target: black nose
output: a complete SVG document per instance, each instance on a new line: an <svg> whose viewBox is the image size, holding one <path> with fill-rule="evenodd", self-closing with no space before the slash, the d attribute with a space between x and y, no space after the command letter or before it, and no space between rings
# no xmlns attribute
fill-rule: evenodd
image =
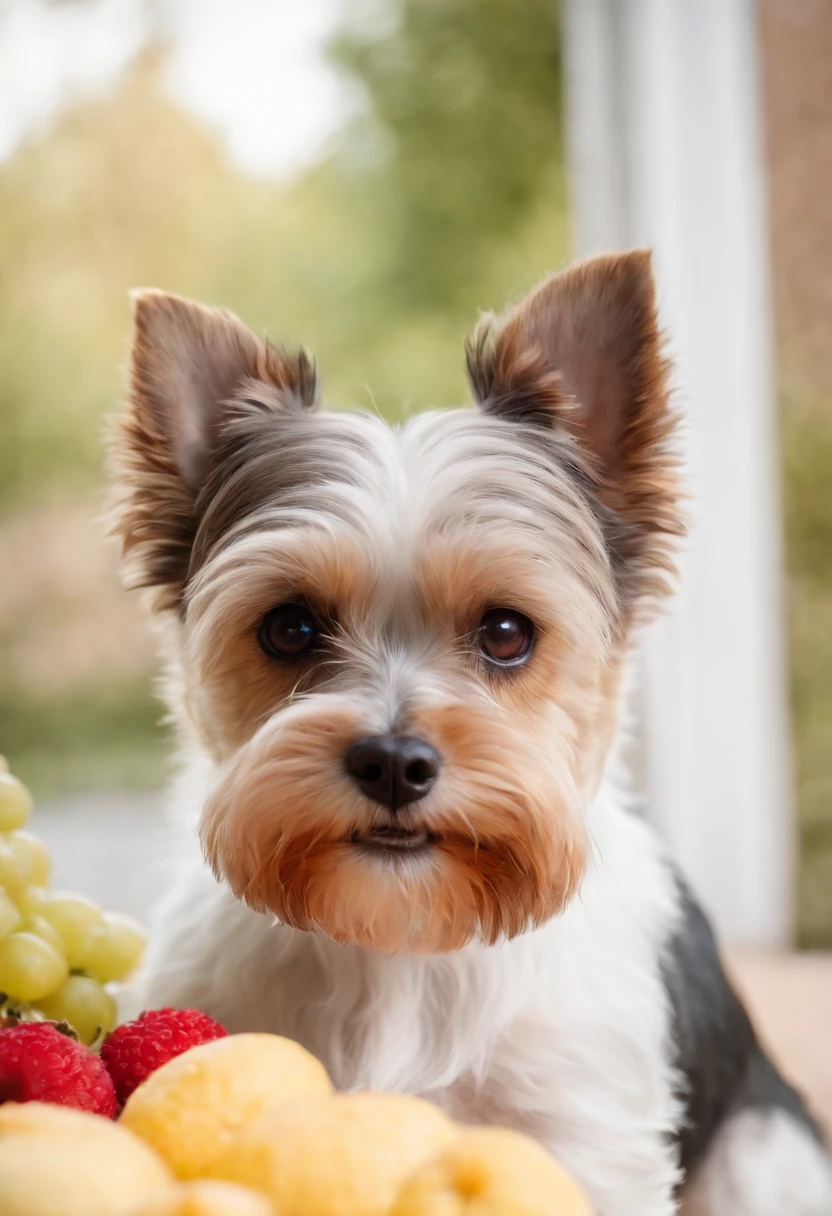
<svg viewBox="0 0 832 1216"><path fill-rule="evenodd" d="M425 796L435 783L440 769L440 757L435 748L423 739L405 736L385 735L361 739L351 746L346 754L346 768L364 794L394 811Z"/></svg>

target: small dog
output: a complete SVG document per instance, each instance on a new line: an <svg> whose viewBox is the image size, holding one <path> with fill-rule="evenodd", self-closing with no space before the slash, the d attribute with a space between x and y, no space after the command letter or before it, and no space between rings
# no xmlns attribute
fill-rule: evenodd
<svg viewBox="0 0 832 1216"><path fill-rule="evenodd" d="M592 259L549 278L503 318L483 317L466 351L476 408L426 413L393 430L374 415L320 411L312 362L262 342L233 315L155 291L136 293L129 404L114 443L114 531L121 540L127 585L147 588L167 656L167 700L183 732L187 758L175 802L198 831L203 856L192 845L157 916L144 1003L199 1006L234 1030L271 1031L296 1038L323 1060L338 1087L402 1091L428 1096L465 1121L514 1125L540 1138L580 1180L599 1216L830 1216L832 1177L816 1125L759 1047L748 1017L725 979L707 922L661 848L612 779L623 685L633 638L672 587L675 546L683 531L671 410L649 253Z"/></svg>

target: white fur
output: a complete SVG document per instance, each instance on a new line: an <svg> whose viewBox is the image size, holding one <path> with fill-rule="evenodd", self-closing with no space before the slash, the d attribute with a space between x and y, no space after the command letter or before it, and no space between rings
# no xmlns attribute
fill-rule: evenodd
<svg viewBox="0 0 832 1216"><path fill-rule="evenodd" d="M682 1208L683 1216L830 1216L832 1212L832 1165L808 1131L783 1110L768 1111L746 1110L731 1119L717 1137L705 1161L686 1190Z"/></svg>
<svg viewBox="0 0 832 1216"><path fill-rule="evenodd" d="M676 920L673 882L650 831L606 790L594 802L589 817L595 860L578 896L562 915L540 929L498 947L469 946L454 954L386 957L287 928L247 909L215 882L195 853L185 865L157 916L144 1000L152 1004L196 1005L223 1021L232 1031L259 1030L285 1034L300 1041L323 1060L338 1088L389 1090L428 1095L464 1120L511 1124L532 1133L548 1145L583 1184L599 1216L669 1216L677 1209L671 1194L678 1175L669 1140L679 1118L673 1091L668 1007L659 967L662 947ZM186 795L194 808L201 802L202 782L191 774Z"/></svg>
<svg viewBox="0 0 832 1216"><path fill-rule="evenodd" d="M598 1216L672 1216L678 1209L675 1135L680 1123L669 1004L661 971L663 954L681 915L676 884L658 843L609 781L591 801L586 819L593 861L575 899L544 926L493 948L473 943L454 953L383 955L290 928L246 907L212 877L197 851L197 820L218 772L202 758L186 769L176 799L177 818L187 826L187 849L156 920L143 1004L197 1005L235 1031L260 1030L292 1036L321 1058L339 1089L391 1090L429 1096L464 1121L512 1124L540 1138L581 1182ZM600 664L609 643L607 606L611 583L598 526L567 485L549 486L526 449L515 450L494 422L485 429L463 413L429 416L412 423L392 458L386 429L369 427L379 445L376 471L359 467L332 490L302 483L299 500L246 520L221 538L190 586L184 645L190 710L210 680L219 649L259 595L265 608L290 580L294 550L331 531L347 544L346 520L386 576L373 609L351 627L326 680L309 696L363 695L362 723L368 732L389 730L405 705L443 693L428 626L411 613L413 597L408 573L419 531L440 535L449 519L473 541L469 504L477 501L479 532L512 548L541 546L531 567L556 588L557 625L571 641L573 655ZM688 1216L822 1216L807 1166L805 1191L767 1189L805 1203L776 1209L754 1181L754 1138L730 1124L718 1137L697 1193L689 1188ZM765 1176L779 1167L777 1186L791 1187L795 1171L782 1157L790 1139L781 1129L766 1142L774 1146ZM459 695L473 705L492 693L471 675ZM572 739L567 715L552 736L564 748ZM548 759L553 790L561 770L554 753ZM797 1148L808 1155L807 1141L788 1125ZM814 1149L815 1178L824 1161ZM241 568L246 570L246 595L240 593ZM358 445L342 458L358 461Z"/></svg>
<svg viewBox="0 0 832 1216"><path fill-rule="evenodd" d="M630 598L650 590L678 524L670 502L674 471L662 438L663 394L644 255L628 262L607 260L580 271L561 299L554 279L506 323L512 340L528 348L499 391L520 384L522 397L501 416L499 392L487 409L427 413L394 432L373 417L293 410L251 378L203 459L228 476L189 521L198 528L185 573L180 516L170 538L152 517L152 506L188 516L197 465L179 442L159 461L161 435L207 431L229 386L265 356L256 340L227 318L157 294L139 299L133 423L125 432L128 495L117 523L140 583L172 579L156 607L178 608L168 622L171 706L204 753L185 771L175 803L187 827L187 848L157 917L142 1003L201 1007L235 1031L262 1030L293 1037L320 1057L338 1087L424 1094L462 1120L517 1126L541 1139L580 1181L598 1216L672 1216L678 1210L676 1144L682 1113L663 957L682 915L678 886L657 842L608 781L596 792L613 729L613 679L622 651ZM361 733L409 730L441 709L458 728L487 721L469 756L445 726L444 776L419 809L427 824L488 849L505 863L510 834L496 835L485 810L517 837L551 849L535 861L569 860L584 809L592 853L588 872L560 915L498 946L473 941L455 952L382 954L333 940L368 941L401 944L416 917L452 891L431 856L406 862L429 870L429 898L422 902L413 871L385 871L367 910L345 905L349 923L335 922L317 887L299 915L279 883L264 895L254 879L280 875L280 849L293 840L299 814L343 848L381 812L349 782L342 753ZM685 1216L820 1216L830 1208L823 1156L785 1115L743 1115L727 1122L687 1191ZM553 673L550 694L519 697L495 683L474 651L471 633L487 608L511 606L531 616ZM307 596L330 626L325 656L294 679L254 657L253 629L271 608ZM618 520L598 501L580 452L596 428L567 425L560 389L592 410L630 430L630 457L604 473L634 477L634 501ZM195 844L201 809L203 839L215 870L259 906L285 908L296 924L318 924L333 936L301 932L243 905L205 866ZM547 404L554 405L549 433L524 415L522 394L544 342ZM449 570L463 577L471 603L445 603L437 591ZM362 590L333 605L323 594L346 570ZM333 729L316 751L299 745L316 714ZM474 902L475 919L451 917L462 941L489 925ZM374 881L393 858L360 854L361 878ZM555 905L524 904L517 929L548 916ZM654 376L656 400L614 400ZM652 461L632 452L651 434L658 446ZM191 489L162 471L174 455ZM326 896L339 872L335 862L319 879ZM185 379L205 400L181 399ZM629 344L637 336L645 349L637 361ZM641 524L653 537L633 548ZM523 883L535 867L514 866Z"/></svg>
<svg viewBox="0 0 832 1216"><path fill-rule="evenodd" d="M677 883L654 838L601 773L614 729L612 696L630 613L660 584L670 536L680 526L672 505L673 463L661 434L664 400L646 259L639 254L583 267L570 282L553 278L506 322L506 358L519 343L519 364L501 370L484 347L476 380L496 385L486 409L423 414L395 433L371 416L301 412L251 377L269 363L259 343L232 318L153 293L138 300L132 424L124 432L126 494L117 523L138 585L166 582L156 607L168 609L171 707L204 753L185 771L176 801L188 832L187 848L156 921L142 1003L199 1006L235 1031L262 1030L294 1037L322 1059L339 1089L391 1090L428 1096L464 1121L512 1124L540 1138L580 1180L598 1216L674 1216L677 1138L683 1116L662 963L682 912ZM454 952L381 954L333 939L402 945L435 947L421 929L435 911L441 943L499 936L504 921L483 916L488 870L476 891L433 860L345 854L363 868L346 901L337 897L338 862L316 872L314 891L280 874L283 847L296 843L311 866L317 844L348 849L382 814L348 779L342 755L355 738L374 732L432 729L444 711L443 775L418 812L437 833L490 852L516 880L510 897L488 890L511 931L551 916L557 880L569 902L539 928L490 948L476 939ZM823 1156L785 1117L744 1115L726 1123L686 1197L686 1216L821 1216L830 1209ZM472 642L485 610L510 606L531 616L552 689L521 696L493 680ZM329 630L323 655L295 678L255 657L254 629L276 605L307 597ZM602 472L623 517L616 520L583 464L585 443L613 424L629 432L628 457ZM205 867L196 845L200 810L202 838L215 871L251 902L332 934L301 932L244 906ZM194 480L212 463L224 481L194 508ZM551 429L530 417L522 395L541 385ZM583 843L584 808L592 861L575 894ZM177 517L170 537L154 517L155 499ZM244 394L224 417L220 403L243 374ZM442 922L441 898L455 894L449 872L463 892ZM318 713L324 741L302 746ZM524 864L507 856L514 841L529 845ZM182 551L191 523L197 529L188 563ZM337 592L345 571L358 590ZM313 820L311 847L298 816ZM651 458L638 446L652 437L657 447Z"/></svg>

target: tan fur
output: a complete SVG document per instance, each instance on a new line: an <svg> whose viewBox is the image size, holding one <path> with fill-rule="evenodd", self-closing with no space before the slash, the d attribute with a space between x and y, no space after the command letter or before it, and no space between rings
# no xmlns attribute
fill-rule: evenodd
<svg viewBox="0 0 832 1216"><path fill-rule="evenodd" d="M603 666L567 646L544 584L535 589L540 563L481 545L458 547L425 536L408 601L418 606L406 628L424 639L428 666L410 695L402 698L397 729L429 740L443 756L443 790L419 804L413 824L425 821L440 839L430 860L403 858L391 868L377 858L357 856L351 838L380 822L381 810L358 796L343 771L343 756L353 739L388 728L373 697L375 653L385 644L372 568L346 535L334 540L256 534L249 542L248 572L222 590L221 568L240 569L239 546L209 567L193 596L194 666L186 666L191 714L215 756L229 764L229 773L204 813L203 840L208 858L240 897L294 925L384 949L455 949L477 932L489 940L516 933L551 916L576 889L587 850L573 770L576 737L592 727L584 717ZM305 670L273 664L260 653L250 628L276 600L300 596L333 619L331 656ZM493 679L468 649L477 621L487 607L523 589L520 604L541 623L535 663L524 678ZM395 597L387 597L387 617L405 629ZM329 587L320 580L325 569L332 574Z"/></svg>
<svg viewBox="0 0 832 1216"><path fill-rule="evenodd" d="M649 252L639 251L589 259L547 279L500 320L485 316L468 344L469 373L478 399L486 410L546 427L561 428L574 435L596 476L598 497L627 528L619 528L618 557L626 571L624 597L628 620L638 607L643 621L652 603L670 592L669 577L675 573L674 541L685 533L678 480L678 458L671 441L679 419L669 402L669 363L663 353Z"/></svg>
<svg viewBox="0 0 832 1216"><path fill-rule="evenodd" d="M263 617L276 603L301 600L310 604L333 633L342 631L346 620L368 608L376 581L364 561L364 553L346 532L338 537L256 533L249 543L236 546L211 566L210 577L196 581L190 597L188 659L184 667L186 698L190 713L215 759L224 760L246 742L262 724L291 697L308 691L327 674L318 664L309 668L277 665L263 654L257 643L256 630ZM246 563L245 582L241 582L239 568Z"/></svg>
<svg viewBox="0 0 832 1216"><path fill-rule="evenodd" d="M512 730L511 717L495 708L448 696L408 717L408 727L434 742L444 756L444 788L413 812L415 822L427 822L440 839L430 856L388 860L362 855L351 842L353 835L383 820L383 815L350 787L343 774L343 751L372 721L372 704L331 695L311 696L292 710L274 716L232 762L205 810L201 835L208 859L240 898L292 925L383 950L446 950L458 948L477 933L490 942L543 922L560 909L577 888L585 861L587 844L574 792L564 776L563 756L553 755L552 765L540 766L539 740ZM521 787L516 780L518 768L531 774Z"/></svg>
<svg viewBox="0 0 832 1216"><path fill-rule="evenodd" d="M310 410L315 394L311 364L267 347L231 315L152 292L137 299L130 398L116 444L114 469L119 493L113 526L122 541L128 583L151 587L171 658L169 700L214 767L215 779L200 822L206 860L238 897L294 926L383 951L442 951L513 936L556 915L579 888L589 852L583 811L598 788L617 726L620 682L631 624L664 588L680 523L666 381L647 256L636 254L591 262L548 280L500 323L483 323L468 356L482 410L421 415L396 434L375 418ZM390 811L365 797L346 771L344 755L357 738L389 732L424 737L442 758L439 779L429 794L397 813L397 823L431 833L431 847L414 854L373 853L359 838L390 823ZM297 664L268 659L258 644L258 627L270 608L303 602L320 622L320 649ZM494 607L522 612L536 624L529 662L511 670L490 666L477 647L477 624Z"/></svg>
<svg viewBox="0 0 832 1216"><path fill-rule="evenodd" d="M152 589L151 603L157 610L177 606L186 578L198 522L197 497L209 471L228 402L250 382L276 390L275 407L284 407L292 399L311 406L315 398L315 370L305 355L282 352L261 341L229 311L207 307L179 297L150 289L133 292L133 331L129 363L128 409L116 422L110 440L110 474L116 490L111 506L110 529L120 540L124 557L124 581L128 587Z"/></svg>

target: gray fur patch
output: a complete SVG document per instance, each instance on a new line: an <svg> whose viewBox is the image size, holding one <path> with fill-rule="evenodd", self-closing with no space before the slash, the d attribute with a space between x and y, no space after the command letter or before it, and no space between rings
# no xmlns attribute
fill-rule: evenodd
<svg viewBox="0 0 832 1216"><path fill-rule="evenodd" d="M782 1110L803 1125L818 1141L822 1138L818 1127L798 1093L785 1081L762 1049L748 1014L725 974L711 926L681 876L676 878L683 919L668 947L664 963L664 978L672 1009L675 1048L685 1120L677 1136L680 1162L687 1176L703 1159L718 1129L728 1117L747 1109Z"/></svg>

